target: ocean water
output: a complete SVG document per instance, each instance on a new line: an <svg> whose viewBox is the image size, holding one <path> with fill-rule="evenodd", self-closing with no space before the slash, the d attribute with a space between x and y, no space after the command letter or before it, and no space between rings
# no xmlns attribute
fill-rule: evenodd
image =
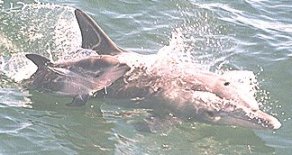
<svg viewBox="0 0 292 155"><path fill-rule="evenodd" d="M80 0L35 1L31 0L0 0L0 64L1 68L0 91L0 154L209 154L282 154L291 154L292 148L292 107L291 103L292 71L292 16L290 12L292 8L292 2L285 0L276 1L272 0L207 1L197 0L170 0L166 1L158 0L110 0L106 1ZM195 122L184 122L178 125L166 126L154 133L138 130L134 124L143 121L147 116L147 110L130 107L123 107L115 101L106 101L92 98L84 107L69 107L64 104L71 102L70 98L62 97L25 90L16 82L32 74L36 68L23 57L23 53L39 53L57 61L73 57L79 54L74 51L80 47L81 39L76 20L72 12L75 7L83 10L91 16L117 44L125 49L147 54L165 52L171 58L181 62L188 62L201 68L216 72L222 69L230 69L252 71L257 79L259 87L257 99L263 104L261 108L277 117L282 122L282 127L275 131L267 131L225 126L218 126Z"/></svg>

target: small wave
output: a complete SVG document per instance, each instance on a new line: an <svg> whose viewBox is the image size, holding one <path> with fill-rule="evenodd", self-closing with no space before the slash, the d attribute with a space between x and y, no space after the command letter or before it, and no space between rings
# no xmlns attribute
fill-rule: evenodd
<svg viewBox="0 0 292 155"><path fill-rule="evenodd" d="M4 106L15 107L22 107L31 108L31 101L29 97L31 95L27 92L29 91L22 91L21 89L13 88L0 88L0 94L1 98L0 100L0 104Z"/></svg>

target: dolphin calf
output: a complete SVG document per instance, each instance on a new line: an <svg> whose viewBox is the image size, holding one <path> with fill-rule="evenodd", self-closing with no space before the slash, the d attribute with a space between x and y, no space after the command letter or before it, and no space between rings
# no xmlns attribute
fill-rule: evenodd
<svg viewBox="0 0 292 155"><path fill-rule="evenodd" d="M70 105L81 105L86 103L89 97L93 95L98 91L103 89L109 86L116 80L123 76L130 68L126 64L122 64L114 57L105 55L101 56L93 56L76 60L68 61L57 63L53 63L46 58L36 54L26 54L26 57L32 61L38 68L36 72L27 80L23 81L24 84L29 84L31 89L36 89L45 92L53 92L57 94L75 97Z"/></svg>
<svg viewBox="0 0 292 155"><path fill-rule="evenodd" d="M261 129L277 129L281 127L281 123L273 116L260 110L259 104L253 96L246 95L237 89L236 84L220 75L212 72L203 71L196 69L191 66L186 67L192 72L185 72L175 65L163 66L155 65L159 60L155 54L147 55L140 54L122 49L116 45L94 21L94 20L82 11L76 8L75 12L76 18L79 25L82 37L82 48L95 51L99 56L95 57L90 57L79 60L64 62L55 64L41 56L32 54L26 56L38 66L37 72L26 82L33 88L55 92L59 94L66 94L74 97L73 104L84 104L91 93L98 97L115 98L120 100L125 99L139 105L152 109L158 113L167 113L174 117L194 121L203 121L209 123L223 125L230 125Z"/></svg>

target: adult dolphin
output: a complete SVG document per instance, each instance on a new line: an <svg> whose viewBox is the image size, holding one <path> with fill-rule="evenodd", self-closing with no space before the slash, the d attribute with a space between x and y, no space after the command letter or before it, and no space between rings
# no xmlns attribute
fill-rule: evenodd
<svg viewBox="0 0 292 155"><path fill-rule="evenodd" d="M171 116L189 120L200 120L208 123L240 126L249 128L270 129L276 129L280 128L281 124L276 118L260 110L259 105L253 96L246 95L239 91L233 82L225 78L221 75L210 72L205 72L194 69L192 73L180 71L174 64L170 67L166 66L153 66L159 59L154 55L144 55L124 50L117 46L94 21L94 20L82 11L76 8L75 13L81 32L82 38L82 48L95 51L102 56L107 56L115 60L120 64L124 64L130 68L130 70L124 68L108 85L100 85L98 77L95 82L99 85L98 89L89 88L90 92L93 90L95 95L109 98L126 99L142 106L147 107L162 113L162 111L169 113ZM65 78L69 74L75 77L82 76L78 69L71 69L71 66L78 66L79 62L85 60L77 60L72 63L64 62L57 65L57 69L51 71L57 72L62 70L62 74L57 75ZM39 80L38 74L28 80L29 85L37 85L37 89L47 89L60 92L65 91L64 87L70 88L71 84L67 82L57 89L51 89L49 84L45 85L41 82L34 82ZM92 68L82 67L83 73L90 69L90 73L95 70L104 70L102 66L97 65ZM82 81L74 79L74 83L78 83L78 86L84 86ZM89 78L94 79L94 75L86 74ZM35 63L38 60L30 58ZM83 94L77 91L73 94ZM45 79L55 82L49 78ZM103 73L107 75L107 70ZM64 68L68 71L63 72ZM62 64L68 64L63 67ZM104 76L110 79L110 76Z"/></svg>

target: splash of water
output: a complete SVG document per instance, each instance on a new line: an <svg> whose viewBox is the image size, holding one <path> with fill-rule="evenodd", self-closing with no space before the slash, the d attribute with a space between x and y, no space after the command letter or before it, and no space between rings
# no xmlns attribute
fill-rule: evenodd
<svg viewBox="0 0 292 155"><path fill-rule="evenodd" d="M2 11L0 17L2 21L0 25L0 31L1 70L5 75L17 82L30 77L36 70L36 66L24 56L27 53L37 53L56 61L65 59L74 54L74 53L81 45L81 36L77 22L73 13L74 8L56 5L23 4L22 7L17 9L14 7L10 9Z"/></svg>
<svg viewBox="0 0 292 155"><path fill-rule="evenodd" d="M222 66L228 63L228 59L233 53L229 51L231 47L221 44L227 41L219 38L212 43L210 42L211 45L206 44L206 46L214 46L212 45L215 41L220 50L216 50L217 54L213 55L212 51L205 51L205 54L211 57L201 57L200 54L202 53L197 54L198 49L196 47L197 39L184 35L187 34L192 33L193 29L190 29L190 27L185 27L177 29L172 33L172 37L169 44L158 51L155 63L153 63L151 70L158 70L158 72L162 70L169 72L170 74L174 73L180 75L186 75L184 74L194 75L198 72L213 72L220 75L224 78L233 83L233 84L238 92L247 98L254 99L259 91L259 84L257 80L256 76L252 71L242 70L231 70ZM260 100L259 102L259 106L263 106ZM265 96L267 94L260 94ZM224 51L227 50L228 52Z"/></svg>

